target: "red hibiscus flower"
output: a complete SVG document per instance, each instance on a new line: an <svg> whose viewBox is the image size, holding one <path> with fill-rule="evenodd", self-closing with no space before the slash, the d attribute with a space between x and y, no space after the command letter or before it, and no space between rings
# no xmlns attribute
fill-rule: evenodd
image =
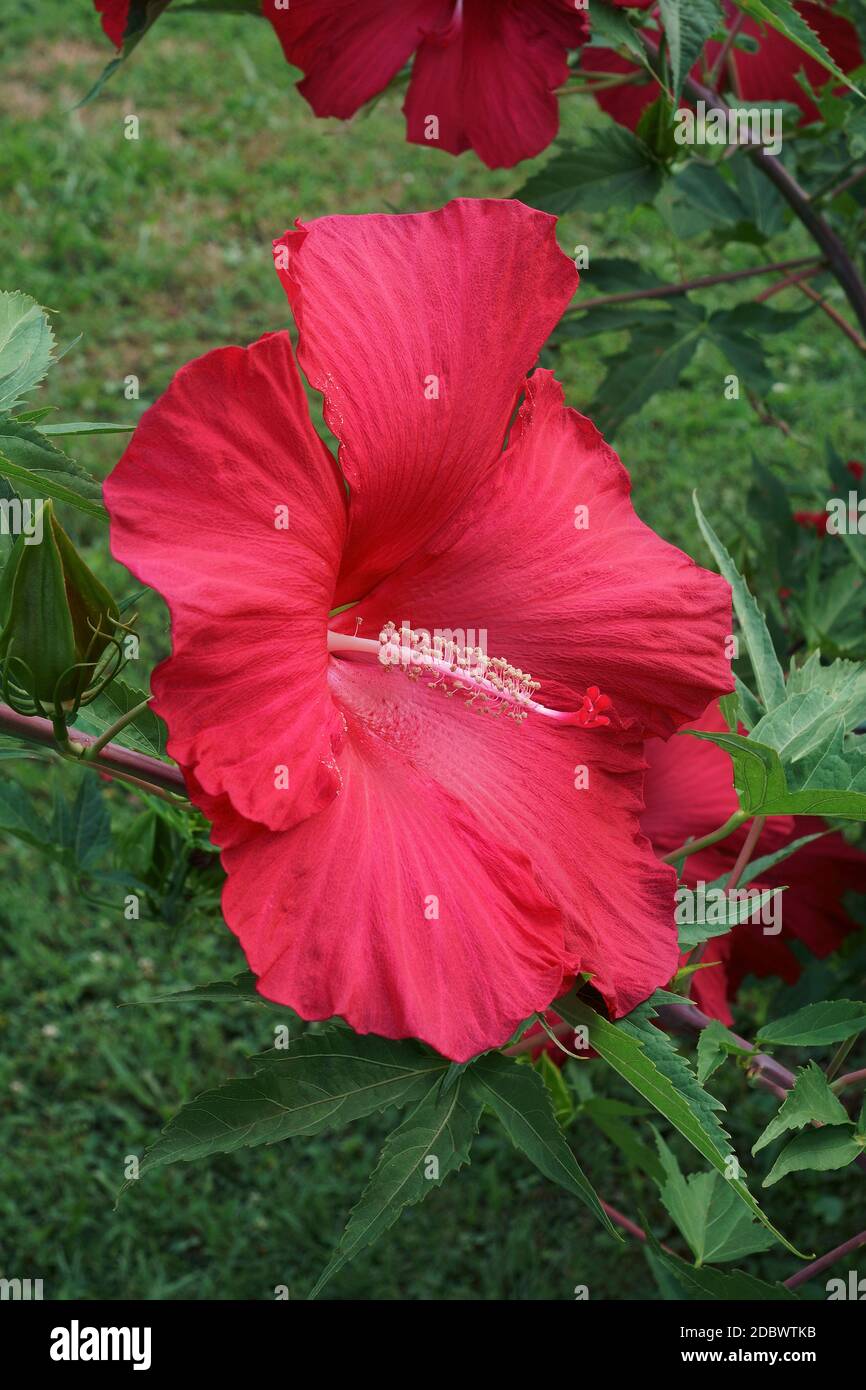
<svg viewBox="0 0 866 1390"><path fill-rule="evenodd" d="M96 11L100 14L103 29L109 39L118 49L122 46L129 15L130 0L94 0Z"/></svg>
<svg viewBox="0 0 866 1390"><path fill-rule="evenodd" d="M644 735L668 736L732 683L722 644L731 624L729 587L656 536L633 513L626 470L589 421L563 405L562 390L548 370L525 376L576 287L577 274L554 240L554 219L514 201L459 200L434 213L327 217L285 234L274 251L299 331L298 361L312 387L324 393L326 421L339 440L339 465L314 431L287 333L211 353L184 368L146 416L106 486L114 554L169 602L174 654L154 673L153 694L193 798L212 822L228 877L222 906L267 997L290 1005L308 1020L340 1015L360 1032L419 1037L458 1061L503 1041L587 970L616 1016L634 1007L675 971L674 876L640 835Z"/></svg>
<svg viewBox="0 0 866 1390"><path fill-rule="evenodd" d="M827 511L814 511L798 510L793 513L793 519L795 523L804 529L814 529L818 535L823 536L827 534L828 516Z"/></svg>
<svg viewBox="0 0 866 1390"><path fill-rule="evenodd" d="M788 885L781 902L781 933L767 934L760 923L742 923L725 936L708 941L692 983L691 995L704 1011L728 1024L732 1021L730 1005L746 975L777 976L793 984L801 970L789 942L798 938L818 958L830 954L855 925L842 904L848 892L866 892L866 855L848 844L839 832L822 836L772 868L751 887L766 888ZM646 811L640 824L660 856L680 847L689 835L703 836L721 825L738 807L729 757L712 743L687 737L678 737L665 744L653 739L647 747ZM702 879L706 885L732 870L748 830L744 825L730 837L686 859L684 881L693 888ZM799 837L827 830L819 818L774 816L767 819L751 858L772 854ZM717 732L727 727L717 706L713 704L695 727Z"/></svg>
<svg viewBox="0 0 866 1390"><path fill-rule="evenodd" d="M401 0L295 0L287 10L263 0L263 11L274 26L289 61L307 74L298 87L318 116L349 117L385 87L414 54L412 74L404 106L409 140L458 154L472 147L488 167L509 167L543 151L559 130L556 90L568 79L567 52L585 42L588 31L585 15L567 0Z"/></svg>
<svg viewBox="0 0 866 1390"><path fill-rule="evenodd" d="M732 89L735 99L746 101L785 101L799 106L805 122L819 119L821 114L797 80L797 74L804 74L815 91L821 90L831 76L827 70L776 30L750 19L744 19L738 32L759 45L754 53L736 46L731 50L729 75L719 83ZM808 0L798 0L794 7L818 36L837 65L843 72L850 72L862 63L856 30L849 21ZM647 106L660 94L656 81L646 81L610 88L595 95L598 104L621 124L634 129ZM581 66L584 71L620 72L629 77L640 72L639 68L611 50L588 46L581 56ZM724 0L728 28L743 15L734 4ZM704 51L711 66L720 52L720 45L708 43ZM699 63L692 71L695 79L706 80Z"/></svg>

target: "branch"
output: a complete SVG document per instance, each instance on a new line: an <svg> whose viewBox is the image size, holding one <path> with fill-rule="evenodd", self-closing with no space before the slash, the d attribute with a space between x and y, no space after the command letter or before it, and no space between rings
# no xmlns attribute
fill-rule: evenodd
<svg viewBox="0 0 866 1390"><path fill-rule="evenodd" d="M156 758L127 749L117 744L109 743L87 759L88 765L150 790L161 789L183 796L187 796L185 781L179 768ZM59 753L50 720L18 714L7 705L0 703L0 731L29 742L48 747ZM74 755L83 758L100 742L96 737L73 730L70 745Z"/></svg>
<svg viewBox="0 0 866 1390"><path fill-rule="evenodd" d="M866 288L842 240L816 210L808 195L776 156L769 155L759 144L750 143L747 147L750 158L774 184L821 249L833 273L842 287L859 323L866 330ZM709 108L720 110L728 117L730 109L719 94L688 76L684 83L684 91L697 100L703 100ZM643 36L645 46L655 49L650 40Z"/></svg>
<svg viewBox="0 0 866 1390"><path fill-rule="evenodd" d="M824 267L824 263L813 256L770 263L762 266L700 277L694 279L641 290L604 295L579 303L573 312L609 305L683 295L695 290L745 279L808 266L813 268L810 273L815 273Z"/></svg>
<svg viewBox="0 0 866 1390"><path fill-rule="evenodd" d="M865 1230L801 1269L784 1281L784 1286L792 1290L798 1287L833 1264L837 1260L866 1245L866 1232Z"/></svg>

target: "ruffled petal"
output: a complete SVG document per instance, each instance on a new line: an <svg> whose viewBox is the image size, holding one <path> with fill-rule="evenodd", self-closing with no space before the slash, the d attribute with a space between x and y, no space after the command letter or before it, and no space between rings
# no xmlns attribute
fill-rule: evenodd
<svg viewBox="0 0 866 1390"><path fill-rule="evenodd" d="M183 368L160 400L144 415L126 452L105 485L114 557L162 594L171 610L173 654L153 675L154 707L170 727L168 751L202 790L214 798L226 794L239 814L273 828L284 828L327 804L340 788L335 756L343 737L343 722L328 693L326 629L346 526L345 492L334 461L313 429L287 334L269 335L247 349L232 347L213 352Z"/></svg>
<svg viewBox="0 0 866 1390"><path fill-rule="evenodd" d="M673 918L675 873L659 863L639 830L643 765L641 745L607 731L559 730L533 720L521 726L479 715L382 668L336 658L331 667L332 694L347 718L348 738L340 759L344 787L332 807L285 834L273 835L243 824L212 801L206 806L229 878L223 904L226 920L240 938L263 993L312 1019L340 1015L358 1029L391 1037L418 1036L457 1061L505 1041L521 1019L549 1004L581 970L589 972L614 1015L625 1013L670 979L676 968L677 948ZM578 767L589 768L589 786L576 788ZM424 915L433 901L439 918Z"/></svg>
<svg viewBox="0 0 866 1390"><path fill-rule="evenodd" d="M707 572L644 525L631 507L628 473L590 421L563 405L561 388L549 372L540 369L526 383L527 396L498 467L478 487L421 554L400 567L347 615L343 625L350 630L361 619L360 635L375 637L388 620L431 631L444 628L470 631L491 657L501 657L541 682L540 702L574 710L589 687L597 687L611 699L619 727L663 736L702 713L709 698L732 688L732 679L723 644L731 628L730 588L721 577Z"/></svg>
<svg viewBox="0 0 866 1390"><path fill-rule="evenodd" d="M130 0L94 0L95 8L101 19L102 26L106 35L117 48L122 47L129 14Z"/></svg>
<svg viewBox="0 0 866 1390"><path fill-rule="evenodd" d="M344 781L340 796L318 816L283 834L259 832L236 844L222 853L228 877L223 900L224 917L241 940L263 996L291 1006L307 1020L341 1016L358 1032L394 1038L417 1037L458 1062L505 1042L522 1020L560 993L563 975L562 925L558 911L541 896L525 856L506 852L455 797L419 774L399 752L351 721L349 742L341 762ZM222 827L218 815L214 835L218 841Z"/></svg>
<svg viewBox="0 0 866 1390"><path fill-rule="evenodd" d="M557 90L568 78L567 50L582 44L588 34L585 16L566 0L537 0L533 6L494 5L487 0L467 0L462 14L443 32L431 33L418 51L404 108L409 140L458 154L471 147L490 168L509 167L544 150L557 135L559 121Z"/></svg>
<svg viewBox="0 0 866 1390"><path fill-rule="evenodd" d="M458 200L435 212L397 216L328 217L289 233L275 245L276 262L299 328L299 363L313 386L324 393L326 420L340 442L340 463L350 487L350 526L337 603L355 601L410 555L422 554L428 540L496 461L525 375L577 286L577 272L555 243L554 218L513 201Z"/></svg>
<svg viewBox="0 0 866 1390"><path fill-rule="evenodd" d="M344 0L292 0L288 8L276 8L272 0L263 0L262 9L277 33L288 61L307 75L297 86L319 117L348 118L375 95L382 91L415 51L427 30L447 22L451 7L449 0Z"/></svg>

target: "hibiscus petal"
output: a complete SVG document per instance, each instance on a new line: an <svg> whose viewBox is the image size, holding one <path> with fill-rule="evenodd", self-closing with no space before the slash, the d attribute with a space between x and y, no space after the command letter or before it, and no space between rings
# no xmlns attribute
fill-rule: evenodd
<svg viewBox="0 0 866 1390"><path fill-rule="evenodd" d="M106 35L117 48L122 47L129 14L130 0L94 0L96 12L100 15L103 29Z"/></svg>
<svg viewBox="0 0 866 1390"><path fill-rule="evenodd" d="M556 244L553 218L512 201L458 200L435 212L397 216L328 217L289 233L275 245L276 262L299 327L299 363L313 386L324 393L326 420L340 441L340 461L351 490L349 535L337 603L356 600L399 563L419 551L497 459L525 375L578 284L575 269Z"/></svg>
<svg viewBox="0 0 866 1390"><path fill-rule="evenodd" d="M287 60L307 74L297 86L319 117L348 118L375 95L382 91L415 51L426 30L448 22L451 6L448 0L363 0L292 0L288 8L277 8L272 0L263 0L263 14L270 20L282 44Z"/></svg>
<svg viewBox="0 0 866 1390"><path fill-rule="evenodd" d="M340 786L334 753L343 738L343 721L328 695L326 627L346 526L344 490L334 461L312 427L287 334L268 335L248 349L228 348L210 353L182 369L161 399L145 414L131 442L105 486L106 503L112 518L112 554L165 597L172 615L173 655L153 674L154 707L170 728L169 752L210 796L228 795L241 815L281 829L327 804Z"/></svg>
<svg viewBox="0 0 866 1390"><path fill-rule="evenodd" d="M557 89L568 80L567 49L579 46L587 36L586 16L564 0L537 0L533 7L498 5L467 0L462 19L454 22L444 34L432 33L418 51L405 104L409 140L433 145L457 155L471 146L490 168L509 167L544 150L556 136L559 124Z"/></svg>
<svg viewBox="0 0 866 1390"><path fill-rule="evenodd" d="M611 701L620 725L665 736L703 711L709 698L733 686L723 641L731 629L730 588L722 578L703 569L640 522L631 505L627 472L590 421L562 405L562 389L549 372L540 370L527 382L527 397L498 468L485 478L418 559L413 557L352 611L352 624L362 619L361 635L375 637L387 620L432 631L435 627L485 632L488 655L503 658L541 682L540 702L575 709L588 687L597 686ZM588 519L575 509L587 507Z"/></svg>
<svg viewBox="0 0 866 1390"><path fill-rule="evenodd" d="M506 1041L520 1022L560 993L563 971L562 925L558 911L541 896L524 855L505 853L458 800L416 773L400 752L354 725L341 763L344 777L341 795L323 812L284 834L259 832L244 840L217 815L215 840L226 834L236 842L222 853L228 879L223 898L224 917L241 940L263 996L291 1006L307 1020L342 1016L356 1031L394 1038L417 1037L458 1062Z"/></svg>
<svg viewBox="0 0 866 1390"><path fill-rule="evenodd" d="M337 659L331 677L335 698L355 721L398 752L417 774L416 795L421 802L428 784L441 788L468 809L496 845L504 846L511 859L528 857L541 892L561 911L565 929L565 967L568 974L589 971L614 1014L625 1013L671 977L676 967L677 949L673 918L676 876L670 868L659 864L639 827L644 769L642 744L613 731L563 728L532 714L519 727L507 718L476 713L460 694L449 698L400 672Z"/></svg>

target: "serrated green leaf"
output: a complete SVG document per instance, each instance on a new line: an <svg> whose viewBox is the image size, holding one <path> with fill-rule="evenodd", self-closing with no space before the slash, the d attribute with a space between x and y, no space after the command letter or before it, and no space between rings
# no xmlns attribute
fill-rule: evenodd
<svg viewBox="0 0 866 1390"><path fill-rule="evenodd" d="M37 426L39 433L48 436L89 436L101 434L130 433L136 428L135 424L123 424L108 422L80 422L56 423Z"/></svg>
<svg viewBox="0 0 866 1390"><path fill-rule="evenodd" d="M719 0L660 0L661 19L667 43L671 72L671 79L674 98L678 101L685 78L700 54L706 41L717 28L723 27L723 17Z"/></svg>
<svg viewBox="0 0 866 1390"><path fill-rule="evenodd" d="M770 1284L758 1279L742 1270L724 1271L709 1267L696 1268L678 1257L662 1251L656 1246L654 1252L655 1258L675 1281L686 1299L698 1301L715 1300L728 1302L735 1301L757 1302L762 1301L798 1301L795 1295L782 1284Z"/></svg>
<svg viewBox="0 0 866 1390"><path fill-rule="evenodd" d="M392 1042L372 1035L356 1036L348 1030L333 1029L306 1035L294 1042L285 1056L274 1053L254 1058L255 1075L225 1082L182 1107L141 1161L141 1174L162 1164L199 1158L343 1126L360 1117L391 1106L415 1103L426 1093L433 1079L444 1075L448 1062L414 1042Z"/></svg>
<svg viewBox="0 0 866 1390"><path fill-rule="evenodd" d="M748 1052L724 1024L714 1018L700 1033L697 1046L697 1075L699 1083L703 1085L723 1063L728 1055L749 1055Z"/></svg>
<svg viewBox="0 0 866 1390"><path fill-rule="evenodd" d="M657 1132L656 1141L665 1175L661 1188L662 1201L692 1251L698 1266L708 1263L720 1263L741 1258L767 1249L774 1244L774 1237L766 1228L754 1220L728 1182L716 1171L684 1176L674 1155Z"/></svg>
<svg viewBox="0 0 866 1390"><path fill-rule="evenodd" d="M793 1086L787 1095L775 1117L771 1120L752 1147L752 1154L757 1153L784 1133L793 1129L801 1129L808 1123L833 1126L850 1122L845 1108L831 1089L824 1072L811 1060L805 1068L799 1069Z"/></svg>
<svg viewBox="0 0 866 1390"><path fill-rule="evenodd" d="M111 824L110 817L98 780L94 774L89 772L81 777L72 810L72 847L78 869L87 871L104 857L111 845Z"/></svg>
<svg viewBox="0 0 866 1390"><path fill-rule="evenodd" d="M814 60L842 83L862 96L862 92L836 64L819 37L790 0L734 0L739 8L749 16L771 26Z"/></svg>
<svg viewBox="0 0 866 1390"><path fill-rule="evenodd" d="M693 504L699 527L722 575L731 586L734 607L755 675L758 693L766 711L770 712L785 700L785 680L764 617L728 552L703 514L695 491L693 495Z"/></svg>
<svg viewBox="0 0 866 1390"><path fill-rule="evenodd" d="M36 428L21 424L11 417L0 419L0 475L12 483L20 495L36 499L50 498L64 502L104 521L108 517L101 500L102 494L101 485L61 451L55 448Z"/></svg>
<svg viewBox="0 0 866 1390"><path fill-rule="evenodd" d="M627 1028L622 1020L615 1026L571 993L555 1001L556 1012L574 1026L587 1026L592 1047L636 1090L648 1100L726 1180L749 1210L794 1254L801 1254L770 1222L749 1190L742 1176L727 1178L730 1171L742 1173L727 1134L718 1121L716 1111L723 1108L720 1102L702 1089L684 1059L674 1052L669 1039L656 1028L659 1042L649 1040L645 1017L642 1027ZM655 1063L663 1057L661 1049L666 1042L669 1049L663 1064L669 1075Z"/></svg>
<svg viewBox="0 0 866 1390"><path fill-rule="evenodd" d="M143 1000L129 1001L135 1006L177 1002L196 1002L201 1001L222 1002L228 999L237 999L282 1009L284 1007L271 1004L256 989L256 976L251 972L245 971L226 981L216 981L164 995L155 995ZM293 1011L285 1010L288 1014Z"/></svg>
<svg viewBox="0 0 866 1390"><path fill-rule="evenodd" d="M549 1094L555 1117L560 1126L566 1126L573 1117L575 1112L574 1098L564 1077L562 1067L556 1065L548 1051L543 1050L533 1065L541 1077Z"/></svg>
<svg viewBox="0 0 866 1390"><path fill-rule="evenodd" d="M687 327L680 316L656 316L657 322L651 325L647 324L635 330L627 346L619 353L606 360L607 372L594 397L591 412L609 434L616 431L625 419L634 414L655 394L672 389L677 385L683 372L693 363L704 329L704 323L697 318Z"/></svg>
<svg viewBox="0 0 866 1390"><path fill-rule="evenodd" d="M838 1125L817 1129L809 1129L798 1135L783 1149L763 1183L765 1188L773 1185L789 1173L806 1170L822 1172L835 1170L847 1166L864 1152L863 1143L854 1138L854 1127L850 1120L846 1126Z"/></svg>
<svg viewBox="0 0 866 1390"><path fill-rule="evenodd" d="M546 1088L535 1071L497 1053L487 1053L474 1062L465 1075L465 1085L469 1087L469 1094L478 1098L496 1114L512 1143L526 1155L546 1177L560 1185L584 1202L613 1236L620 1237L604 1210L594 1189L577 1162L556 1120Z"/></svg>
<svg viewBox="0 0 866 1390"><path fill-rule="evenodd" d="M628 130L617 124L593 130L592 137L581 144L561 147L542 169L533 175L515 196L529 205L559 215L579 209L585 212L606 211L612 206L630 208L653 201L662 186L662 169L647 146Z"/></svg>
<svg viewBox="0 0 866 1390"><path fill-rule="evenodd" d="M858 746L857 741L846 741L842 723L824 748L817 750L785 770L776 750L754 739L732 734L687 730L687 734L715 743L729 753L733 761L734 781L742 809L750 815L806 815L866 820L866 750Z"/></svg>
<svg viewBox="0 0 866 1390"><path fill-rule="evenodd" d="M748 890L741 882L734 890L727 890L721 885L708 885L706 889L707 896L713 888L726 894L724 901L717 905L722 908L719 921L704 920L679 924L678 943L681 951L687 951L708 940L727 934L736 926L761 914L765 908L783 888L777 887L761 890ZM694 896L694 889L682 886L677 890Z"/></svg>
<svg viewBox="0 0 866 1390"><path fill-rule="evenodd" d="M9 833L30 844L41 848L50 843L51 835L49 828L44 824L33 809L28 795L14 782L0 780L0 832Z"/></svg>
<svg viewBox="0 0 866 1390"><path fill-rule="evenodd" d="M850 1000L835 1000L810 1004L792 1014L764 1025L758 1033L756 1044L759 1048L770 1046L822 1046L842 1041L855 1036L866 1028L866 1003Z"/></svg>
<svg viewBox="0 0 866 1390"><path fill-rule="evenodd" d="M55 340L46 312L29 296L18 291L8 292L0 292L0 413L13 410L44 378L54 358Z"/></svg>
<svg viewBox="0 0 866 1390"><path fill-rule="evenodd" d="M309 1295L315 1298L333 1274L371 1244L394 1223L405 1207L419 1202L451 1174L468 1162L471 1145L477 1130L483 1102L477 1095L470 1095L464 1077L446 1092L436 1080L398 1128L388 1138L362 1197L353 1210L337 1249Z"/></svg>
<svg viewBox="0 0 866 1390"><path fill-rule="evenodd" d="M639 61L641 65L647 65L647 56L638 33L624 10L603 0L592 0L592 18L590 44L616 49L623 48Z"/></svg>
<svg viewBox="0 0 866 1390"><path fill-rule="evenodd" d="M80 710L74 724L75 730L98 737L124 715L148 698L148 692L129 686L123 679L115 678L107 688L90 704ZM112 741L129 748L154 757L165 757L166 727L151 709L146 708L121 730Z"/></svg>

